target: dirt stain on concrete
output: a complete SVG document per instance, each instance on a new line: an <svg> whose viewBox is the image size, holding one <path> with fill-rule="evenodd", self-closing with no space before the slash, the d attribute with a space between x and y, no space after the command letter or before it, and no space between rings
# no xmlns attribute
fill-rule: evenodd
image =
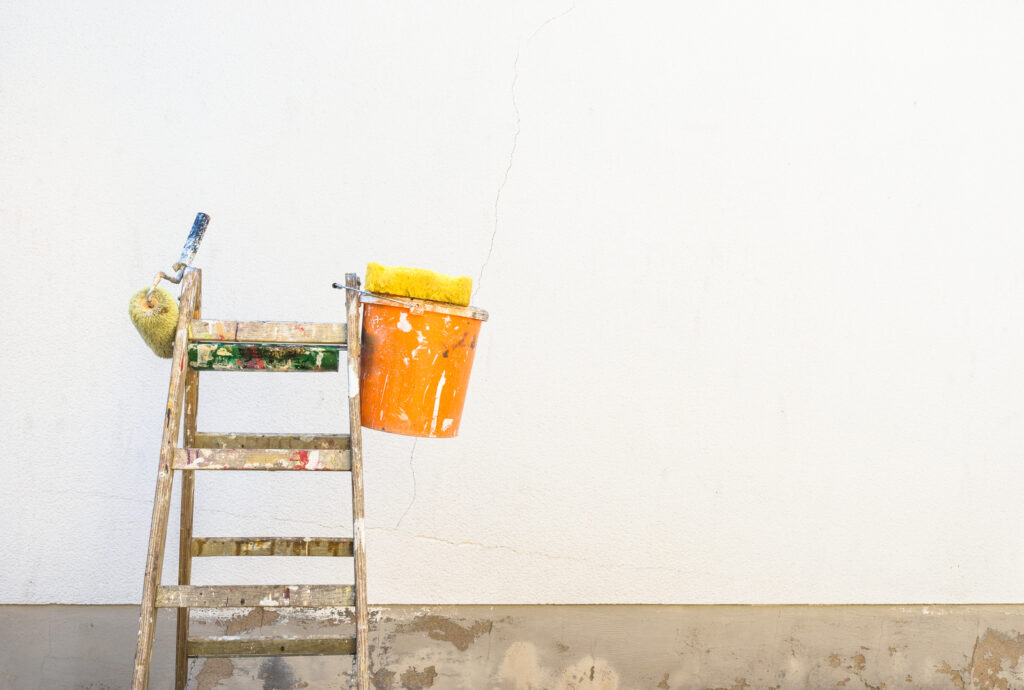
<svg viewBox="0 0 1024 690"><path fill-rule="evenodd" d="M516 690L619 690L620 680L617 672L606 659L595 657L588 655L567 666L559 668L542 668L538 661L537 648L531 643L521 640L513 643L507 650L496 678L504 682L503 687ZM668 673L658 688L667 688Z"/></svg>
<svg viewBox="0 0 1024 690"><path fill-rule="evenodd" d="M728 687L723 687L709 688L709 690L744 690L751 687L749 683L745 678L736 678L734 684Z"/></svg>
<svg viewBox="0 0 1024 690"><path fill-rule="evenodd" d="M202 668L196 676L196 690L211 690L217 686L222 680L226 680L232 677L234 670L233 662L229 659L225 658L211 658L204 661Z"/></svg>
<svg viewBox="0 0 1024 690"><path fill-rule="evenodd" d="M400 678L403 687L407 690L421 690L432 687L437 676L436 668L432 665L422 670L424 671L418 671L416 667L412 667L403 672Z"/></svg>
<svg viewBox="0 0 1024 690"><path fill-rule="evenodd" d="M665 672L663 679L658 683L657 688L664 690L669 690L670 686L669 687L668 681L670 674Z"/></svg>
<svg viewBox="0 0 1024 690"><path fill-rule="evenodd" d="M618 674L608 661L604 659L586 656L564 670L554 685L554 690L618 690L620 682Z"/></svg>
<svg viewBox="0 0 1024 690"><path fill-rule="evenodd" d="M470 626L463 626L448 618L436 615L424 615L418 617L410 623L399 625L396 632L424 632L432 639L449 642L459 651L466 651L470 645L480 636L491 632L493 627L492 621L477 620Z"/></svg>
<svg viewBox="0 0 1024 690"><path fill-rule="evenodd" d="M548 687L539 664L537 650L534 644L521 640L512 643L508 648L498 670L498 677L511 683L514 690L527 690L531 688Z"/></svg>
<svg viewBox="0 0 1024 690"><path fill-rule="evenodd" d="M247 632L259 627L272 624L280 617L280 613L275 610L266 611L265 609L257 607L245 614L233 617L226 622L225 635L237 635L243 632Z"/></svg>
<svg viewBox="0 0 1024 690"><path fill-rule="evenodd" d="M391 690L396 673L385 668L375 670L371 678L371 681L375 690Z"/></svg>
<svg viewBox="0 0 1024 690"><path fill-rule="evenodd" d="M966 685L963 671L951 667L948 662L944 661L936 670L937 673L944 675L949 675L955 687L959 690L966 690Z"/></svg>
<svg viewBox="0 0 1024 690"><path fill-rule="evenodd" d="M868 682L864 677L864 673L867 668L867 658L863 653L859 652L845 658L838 653L833 653L828 656L828 665L834 669L843 668L853 674L835 682L835 687L846 687L851 680L856 680L863 684L866 690L880 690L885 687L884 683L876 686ZM865 650L870 650L869 647L861 646L860 649Z"/></svg>
<svg viewBox="0 0 1024 690"><path fill-rule="evenodd" d="M263 681L262 690L290 690L294 688L309 687L305 682L301 682L295 677L289 664L280 657L270 657L259 666L258 678Z"/></svg>

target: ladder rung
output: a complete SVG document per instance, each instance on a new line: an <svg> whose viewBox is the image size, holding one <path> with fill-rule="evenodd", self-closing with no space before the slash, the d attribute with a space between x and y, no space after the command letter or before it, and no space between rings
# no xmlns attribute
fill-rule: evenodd
<svg viewBox="0 0 1024 690"><path fill-rule="evenodd" d="M156 602L157 607L174 608L192 607L207 608L263 607L319 607L334 606L345 607L354 605L355 596L354 585L245 585L233 586L169 585L158 587Z"/></svg>
<svg viewBox="0 0 1024 690"><path fill-rule="evenodd" d="M340 347L327 345L285 345L246 343L193 342L188 344L188 360L191 368L200 371L252 371L275 372L338 372Z"/></svg>
<svg viewBox="0 0 1024 690"><path fill-rule="evenodd" d="M233 657L252 656L351 655L356 653L356 641L353 636L348 637L316 637L312 638L292 637L268 638L250 638L220 637L201 638L189 637L187 644L187 656L192 657Z"/></svg>
<svg viewBox="0 0 1024 690"><path fill-rule="evenodd" d="M312 323L288 322L198 320L192 320L189 325L189 339L193 341L218 341L268 343L292 343L346 345L347 323Z"/></svg>
<svg viewBox="0 0 1024 690"><path fill-rule="evenodd" d="M281 449L221 449L199 448L176 448L174 454L173 468L177 470L257 470L272 471L293 470L316 471L351 471L351 450Z"/></svg>
<svg viewBox="0 0 1024 690"><path fill-rule="evenodd" d="M323 538L309 537L305 538L263 537L230 538L226 537L193 537L191 543L191 556L196 557L239 556L300 556L349 557L353 556L353 540L349 538Z"/></svg>
<svg viewBox="0 0 1024 690"><path fill-rule="evenodd" d="M345 450L350 448L350 436L346 434L329 434L325 435L303 434L254 434L197 432L192 446L196 448L230 449L292 449Z"/></svg>

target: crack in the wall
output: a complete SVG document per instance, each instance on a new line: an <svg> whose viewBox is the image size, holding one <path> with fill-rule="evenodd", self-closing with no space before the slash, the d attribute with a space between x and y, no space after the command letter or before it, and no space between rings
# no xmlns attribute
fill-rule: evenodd
<svg viewBox="0 0 1024 690"><path fill-rule="evenodd" d="M414 455L418 439L414 439L411 448L409 458L409 467L412 479L412 495L408 504L405 510L396 523L393 529L397 530L415 502L417 493L417 487L415 471L413 463L414 459Z"/></svg>
<svg viewBox="0 0 1024 690"><path fill-rule="evenodd" d="M474 298L478 295L481 287L484 271L491 258L497 233L500 223L500 207L501 199L512 169L521 131L521 115L518 105L516 91L519 78L519 72L518 65L523 48L531 42L535 36L548 25L572 11L576 8L575 1L569 8L548 18L529 34L527 38L518 45L513 62L513 76L511 84L511 99L515 120L511 146L509 151L503 176L496 192L493 207L493 226L487 254L481 266L474 290Z"/></svg>
<svg viewBox="0 0 1024 690"><path fill-rule="evenodd" d="M287 523L291 523L311 525L327 529L341 529L346 526L342 523L327 523L311 520L302 520L291 517L283 518L270 515L262 515L258 519ZM197 507L195 510L196 515L203 513L218 513L224 515L250 520L254 518L253 513L241 514L219 509Z"/></svg>
<svg viewBox="0 0 1024 690"><path fill-rule="evenodd" d="M581 557L538 551L523 551L510 546L490 544L465 540L460 542L429 535L416 534L411 537L418 540L433 542L456 547L470 547L495 551L506 551L516 555L536 556L553 560L559 560L575 562L601 568L619 568L624 567L622 563L614 563L598 561L587 557ZM633 570L655 571L689 575L698 571L691 569L674 568L665 566L631 565L627 566ZM367 531L398 532L395 528L367 526Z"/></svg>
<svg viewBox="0 0 1024 690"><path fill-rule="evenodd" d="M52 493L73 494L79 497L83 496L141 504L152 506L152 500L139 497L130 497L91 490L73 491L56 490ZM279 522L311 525L327 529L341 529L345 527L345 523L324 523L319 521L298 519L293 517L279 517L271 515L264 515L259 518ZM221 509L196 506L195 511L196 516L202 513L214 513L249 520L255 516L251 513L237 513Z"/></svg>
<svg viewBox="0 0 1024 690"><path fill-rule="evenodd" d="M84 496L142 504L152 506L152 499L139 497L125 496L106 493L101 491L85 489L76 491L56 489L52 489L49 493L60 494L72 494L78 497Z"/></svg>

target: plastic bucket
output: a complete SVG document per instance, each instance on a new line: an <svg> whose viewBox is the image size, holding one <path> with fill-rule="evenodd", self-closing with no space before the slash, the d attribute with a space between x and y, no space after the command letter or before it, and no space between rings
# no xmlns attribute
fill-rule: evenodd
<svg viewBox="0 0 1024 690"><path fill-rule="evenodd" d="M399 434L420 437L451 438L458 433L481 324L488 318L487 312L473 307L463 307L431 301L367 294L362 297L363 308L360 385L362 423L364 427Z"/></svg>

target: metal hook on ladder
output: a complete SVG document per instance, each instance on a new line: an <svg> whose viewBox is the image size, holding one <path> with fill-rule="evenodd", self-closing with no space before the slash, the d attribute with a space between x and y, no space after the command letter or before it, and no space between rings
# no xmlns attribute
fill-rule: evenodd
<svg viewBox="0 0 1024 690"><path fill-rule="evenodd" d="M425 311L422 304L416 301L410 301L390 296L370 292L354 287L335 282L331 284L333 288L351 291L363 296L371 297L377 300L392 303L407 308L413 314L421 314Z"/></svg>

